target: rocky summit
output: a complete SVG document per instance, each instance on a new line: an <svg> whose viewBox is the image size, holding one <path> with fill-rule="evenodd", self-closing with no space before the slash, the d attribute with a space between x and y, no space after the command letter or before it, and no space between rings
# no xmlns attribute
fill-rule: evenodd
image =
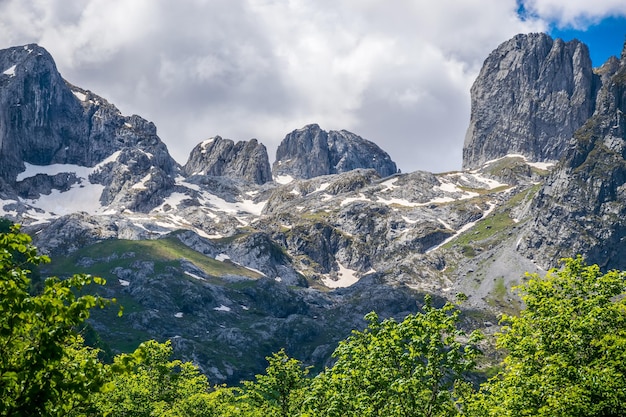
<svg viewBox="0 0 626 417"><path fill-rule="evenodd" d="M266 148L255 139L248 141L241 141L235 144L232 140L226 139L217 136L200 143L192 151L187 162L182 169L187 176L197 175L222 176L240 179L261 185L272 180L272 175Z"/></svg>
<svg viewBox="0 0 626 417"><path fill-rule="evenodd" d="M285 135L270 170L266 148L255 140L236 142L216 136L197 144L184 166L177 165L158 136L154 125L138 116L124 116L103 98L62 80L48 52L34 44L0 51L0 216L24 225L42 252L52 255L53 262L41 269L44 275L67 276L81 271L108 278L101 294L116 298L125 309L122 318L107 309L95 312L89 321L114 352L129 352L145 339L172 340L176 355L199 365L213 383L235 383L259 373L265 365L264 357L283 348L292 356L319 368L326 364L337 342L365 324L362 316L374 310L382 317L403 317L419 310L427 293L440 303L462 292L468 295L463 326L493 331L499 312L517 312L521 305L511 287L522 281L525 272L541 272L558 265L559 258L581 255L605 268L624 268L626 153L626 52L592 69L586 46L577 41L567 42L540 34L517 35L490 54L472 89L472 114L464 149L464 170L445 173L416 172L400 173L388 154L373 143L347 131L325 131L314 123Z"/></svg>
<svg viewBox="0 0 626 417"><path fill-rule="evenodd" d="M463 153L463 168L475 168L490 160L510 154L521 154L534 161L559 160L575 131L593 114L600 85L600 76L593 71L587 46L576 40L565 42L560 39L554 40L545 34L517 35L501 45L488 56L471 90L471 118L465 141Z"/></svg>
<svg viewBox="0 0 626 417"><path fill-rule="evenodd" d="M372 142L345 130L325 132L316 123L293 131L286 136L277 149L276 160L273 166L274 175L300 179L307 179L324 175L344 173L359 168L370 168L375 170L383 177L394 174L398 171L396 165L391 159L389 155Z"/></svg>

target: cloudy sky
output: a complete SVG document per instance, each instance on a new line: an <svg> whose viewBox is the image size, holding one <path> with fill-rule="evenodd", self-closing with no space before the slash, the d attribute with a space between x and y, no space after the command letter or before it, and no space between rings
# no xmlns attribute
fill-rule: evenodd
<svg viewBox="0 0 626 417"><path fill-rule="evenodd" d="M0 48L36 42L51 52L63 77L72 83L100 95L116 105L125 115L136 114L154 122L174 158L182 164L195 144L216 134L236 141L256 138L266 145L272 162L276 147L288 132L313 122L328 130L346 129L377 143L392 156L404 173L420 169L436 172L460 169L462 145L470 114L469 90L485 58L495 47L518 33L543 31L569 39L576 37L589 44L594 65L599 65L610 55L619 55L626 35L626 0L458 0L0 0Z"/></svg>

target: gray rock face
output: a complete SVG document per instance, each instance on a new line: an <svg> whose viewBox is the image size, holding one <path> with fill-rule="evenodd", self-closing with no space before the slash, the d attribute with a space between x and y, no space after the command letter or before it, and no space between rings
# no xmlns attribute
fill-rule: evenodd
<svg viewBox="0 0 626 417"><path fill-rule="evenodd" d="M224 176L241 179L258 184L263 184L272 180L272 175L266 148L255 139L235 143L231 140L217 136L197 145L192 151L187 162L183 168L183 172L188 176L195 175Z"/></svg>
<svg viewBox="0 0 626 417"><path fill-rule="evenodd" d="M520 245L521 252L543 263L549 263L554 259L582 254L589 263L596 263L608 269L613 268L626 269L626 248L623 241L626 233L626 142L626 53L623 52L621 61L610 60L603 68L603 84L595 114L575 134L571 145L558 168L552 174L533 201L532 211L535 215Z"/></svg>
<svg viewBox="0 0 626 417"><path fill-rule="evenodd" d="M108 162L88 181L106 186L101 198L102 204L111 204L116 199L123 200L126 207L136 210L143 210L155 206L160 198L171 190L174 185L173 177L178 167L157 135L155 125L137 116L123 117L117 108L95 94L67 83L58 72L53 59L45 49L33 44L0 50L0 109L0 177L7 186L15 190L22 198L33 198L41 194L48 194L54 189L63 192L87 179L78 180L71 170L48 179L46 174L18 179L18 175L26 169L25 163L39 166L55 164L66 164L81 167L93 167L119 151L119 155ZM139 191L137 186L132 192L127 192L140 181L143 185Z"/></svg>
<svg viewBox="0 0 626 417"><path fill-rule="evenodd" d="M565 42L560 39L554 40L545 34L518 35L499 46L486 60L471 90L471 118L464 145L463 156L463 168L475 168L487 161L510 154L521 154L533 161L559 160L574 132L594 113L596 95L600 84L599 75L594 75L587 47L576 40Z"/></svg>
<svg viewBox="0 0 626 417"><path fill-rule="evenodd" d="M42 274L95 273L109 279L103 295L118 298L128 308L119 322L114 312L95 311L90 322L116 350L149 339L172 340L177 357L199 364L211 381L235 383L262 371L267 364L262 358L285 346L288 354L322 369L337 343L354 329L364 327L363 315L375 309L382 317L402 317L419 309L424 292L449 299L461 291L469 296L467 307L481 310L466 316L476 324L496 321L489 312L519 311L511 287L520 283L524 273L556 266L559 258L580 253L604 267L626 269L626 118L626 49L620 59L611 59L591 77L602 86L589 90L595 101L593 114L562 148L563 159L554 167L529 163L522 157L501 158L477 169L437 174L422 172L395 174L396 168L376 146L347 132L324 132L315 124L291 133L281 146L274 174L296 177L287 184L267 180L269 174L257 175L265 152L255 141L236 143L222 139L197 146L181 175L157 136L155 126L137 116L122 117L114 107L87 91L65 84L82 115L75 120L90 127L77 138L107 158L83 159L58 152L40 151L47 159L39 159L11 135L2 137L6 144L23 153L5 159L15 167L12 176L0 176L0 215L21 223L44 253L56 260L42 268ZM497 102L507 96L520 107L508 107L518 124L519 146L497 151L497 142L474 143L474 162L517 151L532 159L551 146L551 133L582 115L566 120L555 103L553 115L520 111L542 96L547 104L563 95L576 113L581 109L572 104L577 90L574 57L585 50L538 34L514 38L503 51L500 91L489 96ZM80 191L98 183L104 210L63 212L51 217L52 203L44 194ZM23 176L23 154L28 164L41 163L93 164L85 170ZM505 121L505 110L487 108L486 100L473 121L475 132L496 121ZM559 76L548 77L551 61L556 75L564 70L558 65L572 63L573 94L557 88ZM19 65L0 76L3 89L18 77ZM528 143L520 139L534 128L543 133ZM29 134L34 114L20 126ZM64 124L49 122L58 136Z"/></svg>
<svg viewBox="0 0 626 417"><path fill-rule="evenodd" d="M347 172L359 168L370 168L376 170L381 177L387 177L398 172L396 165L391 159L389 155L373 143L345 130L325 132L316 123L292 132L285 137L277 149L276 158L272 169L274 176L288 175L300 179L309 179L319 176Z"/></svg>
<svg viewBox="0 0 626 417"><path fill-rule="evenodd" d="M18 173L24 170L23 161L39 165L55 163L72 163L86 165L92 165L109 155L89 146L86 133L89 129L88 121L83 116L82 106L58 72L52 58L44 49L34 45L10 48L0 51L0 176L9 182L14 181Z"/></svg>

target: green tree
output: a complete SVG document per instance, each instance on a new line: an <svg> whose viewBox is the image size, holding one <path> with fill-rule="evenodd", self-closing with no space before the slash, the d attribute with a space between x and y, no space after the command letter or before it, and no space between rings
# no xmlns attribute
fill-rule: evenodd
<svg viewBox="0 0 626 417"><path fill-rule="evenodd" d="M191 362L171 361L172 351L171 342L159 343L153 340L142 343L132 354L118 355L111 366L113 376L111 380L112 389L100 395L97 401L98 407L102 413L110 417L125 416L145 417L152 416L214 416L211 403L206 395L209 391L208 379ZM192 414L188 414L193 405L197 410Z"/></svg>
<svg viewBox="0 0 626 417"><path fill-rule="evenodd" d="M475 365L474 360L480 352L477 345L483 336L477 331L468 336L457 328L460 312L455 305L448 303L439 309L432 306L431 299L426 297L423 313L408 315L400 324L391 318L381 322L375 313L367 314L368 327L362 332L356 331L347 339L341 342L333 355L337 360L333 367L316 377L306 404L308 415L333 417L346 416L378 416L382 417L409 416L429 417L457 415L452 391L455 382L461 379L464 373L473 369Z"/></svg>
<svg viewBox="0 0 626 417"><path fill-rule="evenodd" d="M501 373L481 386L480 391L465 403L466 414L472 416L526 416L577 417L626 416L626 276L623 272L611 271L603 274L597 265L587 266L580 256L575 259L565 259L563 268L550 270L543 279L534 273L528 282L517 288L526 307L518 316L505 316L502 321L505 326L497 339L497 346L507 352Z"/></svg>
<svg viewBox="0 0 626 417"><path fill-rule="evenodd" d="M307 377L309 369L303 367L301 362L286 355L285 350L281 350L266 358L269 364L264 375L256 375L255 381L244 381L245 400L249 401L251 405L262 411L263 415L274 415L285 417L298 415L303 401L304 391L310 381Z"/></svg>
<svg viewBox="0 0 626 417"><path fill-rule="evenodd" d="M78 295L82 288L93 283L104 284L103 280L86 275L77 275L65 280L48 277L39 293L33 293L29 268L50 260L44 256L39 256L28 235L20 233L19 226L12 226L8 232L0 234L0 416L64 416L83 412L91 406L90 396L104 387L107 377L104 367L97 359L97 351L84 346L82 339L76 330L89 316L90 309L97 306L102 307L109 301L93 295Z"/></svg>

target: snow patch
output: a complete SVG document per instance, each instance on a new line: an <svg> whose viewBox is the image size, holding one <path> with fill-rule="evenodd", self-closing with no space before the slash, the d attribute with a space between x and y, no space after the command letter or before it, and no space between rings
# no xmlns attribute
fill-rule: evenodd
<svg viewBox="0 0 626 417"><path fill-rule="evenodd" d="M330 183L323 183L317 188L313 191L313 193L320 192L326 190L330 185Z"/></svg>
<svg viewBox="0 0 626 417"><path fill-rule="evenodd" d="M46 195L42 195L36 200L31 201L31 204L49 213L47 220L51 217L66 215L77 212L84 211L91 214L100 214L102 207L99 201L100 196L104 190L104 186L97 184L92 184L84 180L81 184L75 184L68 190L64 192L57 190L52 190L50 194Z"/></svg>
<svg viewBox="0 0 626 417"><path fill-rule="evenodd" d="M483 214L479 219L473 222L470 222L461 227L456 233L443 241L439 244L432 247L425 252L429 253L435 250L449 242L457 237L461 234L473 227L477 222L485 218L494 210L497 205L495 202L488 202L489 207Z"/></svg>
<svg viewBox="0 0 626 417"><path fill-rule="evenodd" d="M226 260L230 260L231 259L228 255L224 253L220 253L214 258L218 261L220 261L222 262Z"/></svg>
<svg viewBox="0 0 626 417"><path fill-rule="evenodd" d="M449 224L442 220L443 219L438 218L437 221L443 225L445 227L450 230L454 230Z"/></svg>
<svg viewBox="0 0 626 417"><path fill-rule="evenodd" d="M364 194L360 193L358 197L348 197L341 201L340 206L344 206L352 203L358 201L372 201L367 198L366 198Z"/></svg>
<svg viewBox="0 0 626 417"><path fill-rule="evenodd" d="M294 179L292 176L288 175L279 175L274 178L274 181L279 184L285 185L290 183L295 180Z"/></svg>
<svg viewBox="0 0 626 417"><path fill-rule="evenodd" d="M16 200L4 200L0 199L0 215L5 216L17 216L18 212L14 210L8 211L4 207L11 204L16 204L19 202Z"/></svg>
<svg viewBox="0 0 626 417"><path fill-rule="evenodd" d="M130 282L126 280L120 279L118 279L120 285L126 287L130 285Z"/></svg>
<svg viewBox="0 0 626 417"><path fill-rule="evenodd" d="M267 201L263 201L256 203L252 200L244 200L232 203L226 201L215 195L208 193L204 193L202 199L204 204L213 206L216 210L235 215L241 212L260 216ZM243 224L247 225L247 223L241 219L239 219Z"/></svg>
<svg viewBox="0 0 626 417"><path fill-rule="evenodd" d="M556 165L555 164L554 162L527 162L528 165L535 168L542 170L549 170Z"/></svg>
<svg viewBox="0 0 626 417"><path fill-rule="evenodd" d="M184 274L198 280L205 281L205 279L197 275L187 271L184 271Z"/></svg>
<svg viewBox="0 0 626 417"><path fill-rule="evenodd" d="M173 192L163 200L162 204L152 209L151 213L166 213L166 206L173 208L177 208L180 203L189 197L185 194L178 192ZM137 184L133 186L134 189Z"/></svg>
<svg viewBox="0 0 626 417"><path fill-rule="evenodd" d="M207 148L213 141L214 143L215 138L209 138L201 143L200 145L202 154L206 154L207 150Z"/></svg>
<svg viewBox="0 0 626 417"><path fill-rule="evenodd" d="M247 269L258 274L262 276L267 276L263 272L257 269L250 267L249 267L242 265L238 264L236 265L242 266Z"/></svg>
<svg viewBox="0 0 626 417"><path fill-rule="evenodd" d="M151 180L152 174L151 175L150 173L145 176L137 183L132 186L131 189L140 190L146 190L148 189L146 185L147 182Z"/></svg>
<svg viewBox="0 0 626 417"><path fill-rule="evenodd" d="M441 181L439 186L433 186L433 190L436 191L438 190L449 193L461 194L460 198L442 197L432 200L432 202L445 202L456 201L474 198L479 196L481 194L474 192L466 191L460 188L455 184L445 181Z"/></svg>
<svg viewBox="0 0 626 417"><path fill-rule="evenodd" d="M70 164L35 165L28 163L24 163L26 170L18 174L16 181L21 181L27 178L33 177L39 174L43 174L53 176L62 173L75 173L77 177L86 178L92 173L93 168Z"/></svg>
<svg viewBox="0 0 626 417"><path fill-rule="evenodd" d="M184 312L178 312L174 314L174 317L178 318L182 318L184 314L182 313Z"/></svg>
<svg viewBox="0 0 626 417"><path fill-rule="evenodd" d="M381 183L381 186L385 187L381 190L381 192L385 192L390 191L398 187L394 184L397 182L398 178L396 177L387 180Z"/></svg>
<svg viewBox="0 0 626 417"><path fill-rule="evenodd" d="M502 160L506 158L519 158L523 160L527 164L532 167L543 170L548 170L555 165L555 161L547 162L529 162L526 156L519 154L509 154L505 156L488 161L483 164L483 167L486 167L492 164ZM470 172L478 172L476 170Z"/></svg>
<svg viewBox="0 0 626 417"><path fill-rule="evenodd" d="M231 310L231 308L222 304L218 307L213 308L213 310L217 311L230 312Z"/></svg>
<svg viewBox="0 0 626 417"><path fill-rule="evenodd" d="M413 220L408 218L409 217L403 216L401 216L404 221L408 224L413 224L417 223L417 220Z"/></svg>
<svg viewBox="0 0 626 417"><path fill-rule="evenodd" d="M13 66L9 68L2 73L5 75L9 75L7 76L14 77L15 75L16 65L13 65Z"/></svg>
<svg viewBox="0 0 626 417"><path fill-rule="evenodd" d="M72 90L72 93L81 101L85 102L87 99L87 95L79 91L76 91Z"/></svg>
<svg viewBox="0 0 626 417"><path fill-rule="evenodd" d="M393 204L402 206L413 207L417 207L422 205L418 203L412 203L405 199L394 198L386 199L379 197L377 197L377 202L379 202L388 205L393 205Z"/></svg>
<svg viewBox="0 0 626 417"><path fill-rule="evenodd" d="M336 281L330 278L321 278L324 285L330 288L339 288L348 287L358 282L357 271L347 268L342 265L338 262L339 270L338 275L337 273L338 278Z"/></svg>

